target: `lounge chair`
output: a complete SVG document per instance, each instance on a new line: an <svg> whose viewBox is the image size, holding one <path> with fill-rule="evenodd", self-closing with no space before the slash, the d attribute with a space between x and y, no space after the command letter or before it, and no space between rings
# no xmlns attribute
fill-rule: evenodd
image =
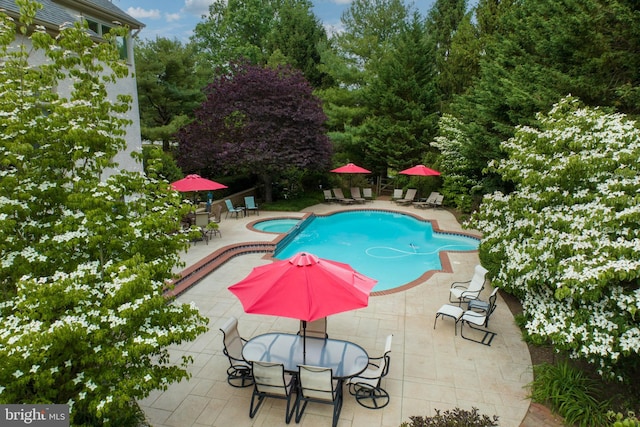
<svg viewBox="0 0 640 427"><path fill-rule="evenodd" d="M491 294L484 309L479 307L476 303L476 307L465 311L460 319L461 327L461 336L465 339L490 346L493 338L498 334L487 329L490 317L496 307L497 292L500 289L496 287ZM483 333L482 338L478 339L477 338L464 335L464 327L465 323L471 329Z"/></svg>
<svg viewBox="0 0 640 427"><path fill-rule="evenodd" d="M333 405L333 414L332 427L336 427L337 425L343 402L342 381L333 378L333 369L306 365L299 365L298 382L298 402L296 406L296 423L299 423L308 402L314 402Z"/></svg>
<svg viewBox="0 0 640 427"><path fill-rule="evenodd" d="M227 208L227 212L225 216L225 218L231 213L233 217L234 214L237 220L239 218L239 214L242 213L244 214L244 209L240 207L234 207L230 199L225 199L225 203Z"/></svg>
<svg viewBox="0 0 640 427"><path fill-rule="evenodd" d="M252 369L250 364L242 357L242 350L246 340L239 335L237 327L239 321L234 317L230 317L220 329L223 334L223 341L224 347L223 352L229 361L230 366L227 370L227 382L234 387L246 387L253 384Z"/></svg>
<svg viewBox="0 0 640 427"><path fill-rule="evenodd" d="M417 192L417 189L408 189L403 199L396 200L396 203L402 205L410 204L413 202Z"/></svg>
<svg viewBox="0 0 640 427"><path fill-rule="evenodd" d="M323 190L324 198L326 203L330 203L338 201L337 200L332 194L330 189L326 189L328 190Z"/></svg>
<svg viewBox="0 0 640 427"><path fill-rule="evenodd" d="M472 279L469 281L452 283L450 290L450 295L449 302L456 303L460 306L463 302L467 302L478 298L485 285L486 279L486 275L489 271L480 265L476 265Z"/></svg>
<svg viewBox="0 0 640 427"><path fill-rule="evenodd" d="M335 188L334 187L333 192L337 201L344 204L350 204L355 202L355 199L345 198L341 189L339 188Z"/></svg>
<svg viewBox="0 0 640 427"><path fill-rule="evenodd" d="M426 200L422 201L413 202L412 204L417 208L424 208L431 207L431 205L435 203L437 198L439 194L438 192L432 192Z"/></svg>
<svg viewBox="0 0 640 427"><path fill-rule="evenodd" d="M363 188L362 191L362 197L368 201L373 201L373 196L372 189L370 188Z"/></svg>
<svg viewBox="0 0 640 427"><path fill-rule="evenodd" d="M393 196L392 194L391 201L395 201L403 199L403 189L394 189Z"/></svg>
<svg viewBox="0 0 640 427"><path fill-rule="evenodd" d="M466 312L462 307L449 304L445 304L436 312L436 316L434 322L434 328L435 330L438 318L450 317L455 320L454 329L455 336L457 334L457 324L461 322L461 336L465 339L489 345L496 334L485 329L479 329L479 327L487 327L491 315L495 309L498 289L496 286L492 292L488 301L484 301L476 299L469 301ZM482 339L477 339L469 337L465 337L462 330L465 323L472 329L479 330L484 333Z"/></svg>
<svg viewBox="0 0 640 427"><path fill-rule="evenodd" d="M442 207L443 200L444 196L440 194L438 194L438 195L435 199L430 205L430 207L437 208Z"/></svg>
<svg viewBox="0 0 640 427"><path fill-rule="evenodd" d="M246 196L245 198L244 196L245 206L246 212L255 211L258 216L259 216L259 209L255 202L255 200L254 196Z"/></svg>
<svg viewBox="0 0 640 427"><path fill-rule="evenodd" d="M363 406L372 409L379 409L385 407L390 401L389 393L380 386L382 378L388 374L390 363L390 359L391 347L393 335L389 334L386 339L384 353L379 357L369 358L369 362L367 367L364 372L354 377L349 378L347 382L349 389L349 393L355 396L357 402Z"/></svg>
<svg viewBox="0 0 640 427"><path fill-rule="evenodd" d="M357 202L358 203L364 203L367 201L361 195L359 187L351 187L350 190L351 198Z"/></svg>
<svg viewBox="0 0 640 427"><path fill-rule="evenodd" d="M292 398L293 394L296 389L296 379L295 375L285 373L283 364L263 362L256 361L252 363L252 367L254 386L254 390L252 395L249 416L253 419L266 397L278 398L286 400L285 423L289 424L295 410L297 399L292 403Z"/></svg>

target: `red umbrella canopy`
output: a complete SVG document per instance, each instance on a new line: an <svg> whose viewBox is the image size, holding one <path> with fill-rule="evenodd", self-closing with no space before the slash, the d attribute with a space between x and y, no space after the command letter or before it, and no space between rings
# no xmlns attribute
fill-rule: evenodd
<svg viewBox="0 0 640 427"><path fill-rule="evenodd" d="M173 189L180 192L210 191L228 188L227 186L222 184L202 177L196 174L191 174L180 180L176 181L171 184Z"/></svg>
<svg viewBox="0 0 640 427"><path fill-rule="evenodd" d="M277 261L271 264L254 268L246 278L228 288L241 302L246 313L273 315L308 321L312 321L326 316L367 306L370 292L377 282L355 271L347 264L320 258L309 253L299 253L286 260Z"/></svg>
<svg viewBox="0 0 640 427"><path fill-rule="evenodd" d="M372 172L368 170L356 165L352 163L348 163L348 164L332 170L329 172L340 173L346 173L367 174Z"/></svg>
<svg viewBox="0 0 640 427"><path fill-rule="evenodd" d="M420 176L435 176L440 175L440 172L422 165L416 165L416 166L409 168L399 172L400 174Z"/></svg>
<svg viewBox="0 0 640 427"><path fill-rule="evenodd" d="M420 176L435 176L440 175L440 172L422 165L418 165L413 167L412 167L399 172L400 174Z"/></svg>

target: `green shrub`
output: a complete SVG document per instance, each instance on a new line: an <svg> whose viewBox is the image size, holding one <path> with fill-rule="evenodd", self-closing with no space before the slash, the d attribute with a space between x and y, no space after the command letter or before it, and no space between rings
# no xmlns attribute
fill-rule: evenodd
<svg viewBox="0 0 640 427"><path fill-rule="evenodd" d="M609 401L601 402L595 398L600 392L600 383L585 376L581 370L573 367L565 360L556 364L543 364L534 366L534 381L529 385L531 389L531 398L536 402L549 405L551 409L563 417L568 425L578 425L582 427L597 425L607 425L607 413Z"/></svg>
<svg viewBox="0 0 640 427"><path fill-rule="evenodd" d="M490 417L486 415L482 415L478 413L478 409L474 407L471 411L458 408L441 412L436 408L436 415L431 417L413 416L410 417L411 423L404 422L400 427L485 427L498 426L498 416Z"/></svg>
<svg viewBox="0 0 640 427"><path fill-rule="evenodd" d="M609 411L607 415L610 420L612 421L610 425L613 427L640 427L640 421L636 418L635 413L631 411L627 412L626 416L620 412L616 413Z"/></svg>

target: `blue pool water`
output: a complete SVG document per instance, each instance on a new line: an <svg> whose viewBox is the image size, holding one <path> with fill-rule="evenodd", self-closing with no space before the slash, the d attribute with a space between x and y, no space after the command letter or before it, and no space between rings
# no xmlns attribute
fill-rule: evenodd
<svg viewBox="0 0 640 427"><path fill-rule="evenodd" d="M399 213L383 211L348 211L325 216L320 216L310 219L308 224L300 227L301 231L289 239L285 239L285 245L278 248L275 255L276 259L286 259L300 252L308 252L321 257L349 264L357 271L379 281L372 291L383 291L398 287L417 279L429 270L438 270L442 268L439 256L439 251L473 251L478 249L479 239L457 234L434 232L430 222L421 221L412 216Z"/></svg>
<svg viewBox="0 0 640 427"><path fill-rule="evenodd" d="M263 232L282 233L286 233L288 232L301 221L297 219L279 218L275 219L261 221L253 224L253 228Z"/></svg>

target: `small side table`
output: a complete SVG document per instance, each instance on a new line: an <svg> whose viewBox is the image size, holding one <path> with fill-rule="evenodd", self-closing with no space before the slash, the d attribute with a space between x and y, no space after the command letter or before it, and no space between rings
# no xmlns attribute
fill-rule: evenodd
<svg viewBox="0 0 640 427"><path fill-rule="evenodd" d="M489 302L480 300L478 299L474 299L476 300L470 300L468 304L468 310L478 310L486 312L488 311L490 306Z"/></svg>

